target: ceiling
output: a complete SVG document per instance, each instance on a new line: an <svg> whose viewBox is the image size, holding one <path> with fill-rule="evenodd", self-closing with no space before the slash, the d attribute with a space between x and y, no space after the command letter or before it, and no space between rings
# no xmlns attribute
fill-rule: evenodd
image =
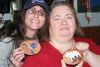
<svg viewBox="0 0 100 67"><path fill-rule="evenodd" d="M13 1L17 2L17 3L19 6L18 2L22 2L22 8L26 0L0 0L0 13L9 13L10 9L10 3ZM49 5L54 1L52 0L45 0L48 4Z"/></svg>
<svg viewBox="0 0 100 67"><path fill-rule="evenodd" d="M0 13L9 13L10 9L10 4L12 1L16 2L18 7L23 8L24 5L26 0L0 0ZM45 0L49 6L51 5L54 0ZM67 0L71 2L72 1L74 0ZM21 1L21 5L20 3Z"/></svg>
<svg viewBox="0 0 100 67"><path fill-rule="evenodd" d="M10 8L9 9L11 0L0 0L0 13L4 13L9 12Z"/></svg>

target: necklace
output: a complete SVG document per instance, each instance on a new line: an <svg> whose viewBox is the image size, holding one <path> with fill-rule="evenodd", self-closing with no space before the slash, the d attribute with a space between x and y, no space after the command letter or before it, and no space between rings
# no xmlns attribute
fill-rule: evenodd
<svg viewBox="0 0 100 67"><path fill-rule="evenodd" d="M26 36L24 36L24 40L30 40L30 39L39 41L38 37L36 36L38 35L35 35L31 38L30 38Z"/></svg>

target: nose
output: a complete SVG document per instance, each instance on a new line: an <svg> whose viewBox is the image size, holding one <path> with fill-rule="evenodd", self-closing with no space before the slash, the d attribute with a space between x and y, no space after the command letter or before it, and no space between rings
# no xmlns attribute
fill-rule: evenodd
<svg viewBox="0 0 100 67"><path fill-rule="evenodd" d="M68 24L66 19L64 18L62 18L62 24L65 24L63 25Z"/></svg>
<svg viewBox="0 0 100 67"><path fill-rule="evenodd" d="M34 13L34 18L38 18L39 16L39 14L37 12L35 15Z"/></svg>

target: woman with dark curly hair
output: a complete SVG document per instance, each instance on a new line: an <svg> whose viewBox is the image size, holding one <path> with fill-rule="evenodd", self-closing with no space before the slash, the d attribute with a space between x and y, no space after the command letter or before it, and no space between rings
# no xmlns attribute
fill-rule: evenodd
<svg viewBox="0 0 100 67"><path fill-rule="evenodd" d="M11 60L14 65L14 67L16 66L20 66L22 64L22 60L25 56L24 57L24 53L21 48L22 47L19 47L21 42L24 40L31 39L38 41L38 42L41 41L44 36L43 37L43 32L46 32L44 28L46 27L48 19L48 11L49 13L48 7L45 1L43 0L27 0L23 9L15 19L14 22L8 23L3 26L0 30L0 67L8 67L9 63L9 58L12 51L12 53ZM16 49L12 48L15 47ZM14 51L12 50L14 49Z"/></svg>

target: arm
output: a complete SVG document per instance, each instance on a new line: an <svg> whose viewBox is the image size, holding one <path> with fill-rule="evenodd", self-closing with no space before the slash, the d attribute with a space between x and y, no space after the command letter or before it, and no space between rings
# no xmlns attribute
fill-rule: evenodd
<svg viewBox="0 0 100 67"><path fill-rule="evenodd" d="M84 57L84 61L88 63L90 66L95 67L99 67L100 65L100 55L98 54L93 53L98 51L96 51L94 49L96 48L99 52L100 51L99 46L97 46L91 42L91 45L87 44L89 43L80 42L78 44L77 42L76 48L77 48L83 51ZM90 49L88 48L92 45L91 49ZM92 52L92 51L94 50L94 52ZM91 52L90 50L91 50L92 50Z"/></svg>
<svg viewBox="0 0 100 67"><path fill-rule="evenodd" d="M91 67L99 67L100 65L100 55L98 55L88 50L86 51L87 55L85 57L85 61L91 65Z"/></svg>

